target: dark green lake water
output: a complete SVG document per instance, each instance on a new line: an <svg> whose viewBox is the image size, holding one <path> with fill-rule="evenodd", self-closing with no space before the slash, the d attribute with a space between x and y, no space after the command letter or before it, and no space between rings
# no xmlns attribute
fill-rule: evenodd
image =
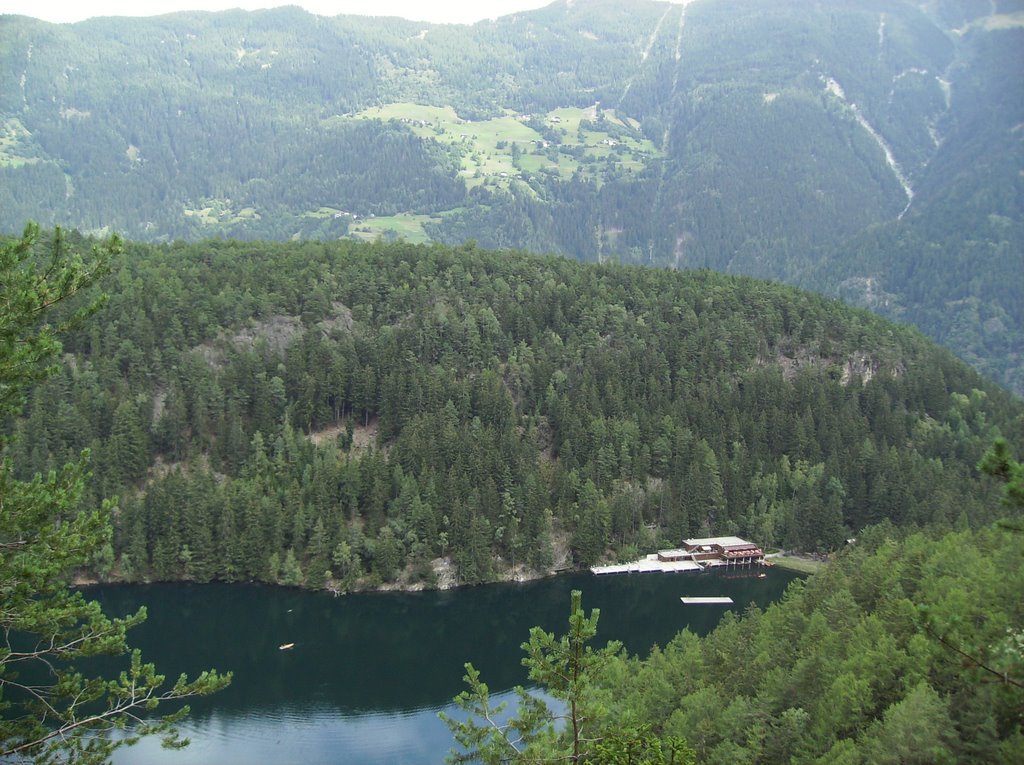
<svg viewBox="0 0 1024 765"><path fill-rule="evenodd" d="M630 653L646 655L653 644L664 644L684 626L702 634L712 629L726 609L743 609L752 601L763 607L778 598L795 575L775 569L765 578L728 578L721 574L571 575L528 583L491 585L444 592L359 594L341 597L266 586L164 584L89 588L89 595L101 601L110 615L124 615L146 604L149 620L131 633L131 642L169 678L211 667L234 672L234 682L225 692L192 703L192 714L183 730L194 742L183 752L163 752L157 743L145 741L118 754L115 763L178 763L220 765L267 763L340 763L382 765L441 763L452 742L447 729L436 716L462 688L463 663L472 661L495 694L525 682L520 646L534 624L561 635L566 626L570 590L582 589L584 609L601 608L598 643L621 639ZM732 597L735 606L684 606L678 599L683 595ZM282 643L296 643L292 651L279 651Z"/></svg>

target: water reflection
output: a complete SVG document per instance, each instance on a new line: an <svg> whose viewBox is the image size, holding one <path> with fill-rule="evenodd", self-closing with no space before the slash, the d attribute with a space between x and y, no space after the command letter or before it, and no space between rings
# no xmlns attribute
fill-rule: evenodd
<svg viewBox="0 0 1024 765"><path fill-rule="evenodd" d="M764 605L779 597L793 575L774 570L769 577L730 580L714 575L569 576L523 584L494 585L439 593L372 593L336 598L328 594L246 585L160 585L94 588L89 594L101 600L109 614L123 615L146 603L150 619L132 633L132 642L169 677L213 667L236 674L231 688L209 699L195 701L186 733L194 742L184 753L162 753L157 742L144 742L114 758L119 763L172 761L182 763L441 763L452 739L436 715L462 688L463 663L471 660L494 691L505 690L526 680L520 647L533 624L558 633L564 631L571 589L583 589L585 609L601 608L598 641L622 640L630 652L645 654L653 643L663 644L685 626L701 633L711 630L727 606L684 607L680 595L729 595L740 610L752 601ZM282 643L296 643L291 651L278 650Z"/></svg>
<svg viewBox="0 0 1024 765"><path fill-rule="evenodd" d="M225 715L215 711L203 719L190 721L182 730L193 742L184 752L173 752L161 749L157 740L146 739L114 757L114 763L217 763L221 765L251 765L255 763L300 763L307 765L342 763L378 763L388 765L441 762L452 741L446 726L437 717L438 707L432 707L403 713L370 713L346 715L331 709L315 710L282 708L270 713L239 715Z"/></svg>

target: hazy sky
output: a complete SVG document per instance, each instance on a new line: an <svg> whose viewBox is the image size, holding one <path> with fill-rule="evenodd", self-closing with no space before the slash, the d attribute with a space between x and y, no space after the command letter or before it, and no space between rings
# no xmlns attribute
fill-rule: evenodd
<svg viewBox="0 0 1024 765"><path fill-rule="evenodd" d="M298 4L312 13L329 16L348 14L401 17L439 23L466 23L548 5L553 0L293 0L181 0L77 0L0 0L0 12L26 15L52 22L73 22L96 16L150 16L181 10L202 10L211 11L235 8L256 9Z"/></svg>

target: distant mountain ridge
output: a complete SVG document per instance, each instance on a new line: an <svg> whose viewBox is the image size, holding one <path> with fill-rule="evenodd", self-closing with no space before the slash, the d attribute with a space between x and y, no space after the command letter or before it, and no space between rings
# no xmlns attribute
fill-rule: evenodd
<svg viewBox="0 0 1024 765"><path fill-rule="evenodd" d="M145 19L100 19L60 26L15 16L0 17L0 230L15 232L29 219L146 239L404 237L561 253L577 258L712 269L786 281L826 292L915 324L1017 393L1024 391L1024 217L1021 204L1024 130L1024 2L700 1L685 4L580 0L465 27L354 17L319 18L294 7L254 12L184 13Z"/></svg>

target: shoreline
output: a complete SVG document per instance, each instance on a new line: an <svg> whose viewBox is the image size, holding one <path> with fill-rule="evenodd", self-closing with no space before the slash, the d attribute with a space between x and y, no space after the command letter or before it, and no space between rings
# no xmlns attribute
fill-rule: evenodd
<svg viewBox="0 0 1024 765"><path fill-rule="evenodd" d="M167 579L145 579L130 581L115 574L102 578L92 574L77 574L69 578L69 588L80 589L96 586L121 585L129 586L171 583L178 584L209 584L213 583L258 585L305 591L310 593L321 592L333 594L337 597L352 594L380 592L408 592L445 591L491 584L531 582L570 573L582 573L589 570L585 568L552 569L546 572L540 572L518 566L514 569L503 570L488 580L474 583L456 582L450 561L435 567L436 583L399 581L374 584L364 580L357 581L351 588L342 587L340 581L330 581L320 587L311 587L305 584L295 585L252 579L227 580L214 578L204 582L189 578Z"/></svg>
<svg viewBox="0 0 1024 765"><path fill-rule="evenodd" d="M586 574L603 578L614 574L598 574L588 567L580 567L525 574L506 572L499 577L476 583L447 583L430 586L423 582L407 583L395 582L342 589L328 586L315 588L304 585L292 585L256 580L227 580L217 579L201 582L191 579L150 579L130 581L117 577L103 579L93 576L75 576L69 584L71 589L85 589L98 586L143 586L159 584L185 584L194 585L221 584L270 587L314 593L333 594L336 598L351 595L378 593L398 593L443 592L499 584L522 584L574 574ZM826 564L822 562L790 557L783 563L773 565L734 567L722 565L710 567L705 573L728 575L739 571L748 572L754 577L758 569L765 573L773 567L806 575L814 575ZM628 574L669 573L694 573L694 571L655 571L653 569L639 572L631 571L615 572Z"/></svg>
<svg viewBox="0 0 1024 765"><path fill-rule="evenodd" d="M257 580L229 580L213 579L203 583L189 578L172 579L148 579L129 581L115 575L103 578L93 575L78 574L70 578L69 585L74 589L102 585L144 585L160 583L203 584L208 583L224 583L255 584L314 592L330 593L337 597L351 594L381 592L406 592L445 591L491 584L531 582L573 573L589 573L595 576L605 576L633 573L693 573L697 568L676 566L637 569L630 564L609 564L590 567L569 567L539 571L520 566L501 569L489 580L474 583L458 582L450 559L436 559L431 562L435 578L434 583L401 581L374 583L365 579L358 580L349 587L344 587L338 580L328 581L322 588ZM726 572L735 569L765 570L775 567L808 575L818 573L826 565L826 561L805 555L790 553L772 553L767 555L763 564L746 566L710 565L709 571Z"/></svg>

